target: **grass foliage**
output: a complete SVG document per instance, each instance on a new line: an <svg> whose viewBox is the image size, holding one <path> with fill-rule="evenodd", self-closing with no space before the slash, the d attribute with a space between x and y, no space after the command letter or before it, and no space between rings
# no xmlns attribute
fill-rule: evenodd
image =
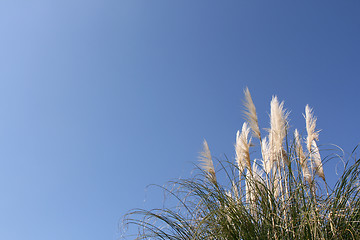
<svg viewBox="0 0 360 240"><path fill-rule="evenodd" d="M316 120L310 107L306 105L305 112L306 130L307 136L301 137L296 129L293 135L288 133L288 113L284 108L284 102L279 103L276 96L271 100L270 126L266 137L262 139L254 105L249 90L245 89L245 103L244 101L246 122L236 135L235 152L235 160L218 161L219 168L215 169L208 145L204 140L204 149L200 156L201 163L198 174L188 179L183 179L170 183L169 187L164 187L164 191L179 203L170 208L166 207L151 210L137 209L130 211L124 218L124 226L137 226L138 232L134 239L155 239L188 240L207 239L214 240L249 239L360 239L360 217L359 182L360 160L350 160L333 189L328 187L323 169L321 156L316 142L319 134L316 130ZM251 158L256 146L260 151L260 159Z"/></svg>

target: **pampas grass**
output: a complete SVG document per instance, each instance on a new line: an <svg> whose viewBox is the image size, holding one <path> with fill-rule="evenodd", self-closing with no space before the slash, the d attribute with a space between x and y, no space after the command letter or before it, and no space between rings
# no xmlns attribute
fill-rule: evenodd
<svg viewBox="0 0 360 240"><path fill-rule="evenodd" d="M300 136L297 129L295 129L294 135L295 141L295 145L294 145L296 153L299 159L298 160L300 164L302 170L303 176L308 183L312 182L311 181L311 175L309 171L308 164L307 165L308 160L305 155L302 146Z"/></svg>
<svg viewBox="0 0 360 240"><path fill-rule="evenodd" d="M251 96L249 89L246 87L244 91L245 98L244 105L245 109L244 113L246 117L246 119L250 126L255 137L259 139L261 142L261 136L259 127L258 122L257 114L256 113L256 109L252 99Z"/></svg>
<svg viewBox="0 0 360 240"><path fill-rule="evenodd" d="M318 140L319 135L318 131L315 131L317 118L313 116L313 110L308 106L310 105L306 105L305 110L306 129L307 133L307 148L310 153L311 151L311 146L314 140Z"/></svg>
<svg viewBox="0 0 360 240"><path fill-rule="evenodd" d="M323 179L323 181L326 181L323 169L322 162L319 150L315 141L316 140L313 140L311 145L312 147L311 158L314 164L315 168L315 172L319 177Z"/></svg>
<svg viewBox="0 0 360 240"><path fill-rule="evenodd" d="M206 140L204 140L203 143L203 149L199 156L200 164L204 171L208 173L207 176L212 182L216 182L215 168L214 167L212 159L210 150L208 144Z"/></svg>
<svg viewBox="0 0 360 240"><path fill-rule="evenodd" d="M261 146L262 160L263 168L266 174L270 174L270 172L273 166L273 162L271 162L271 158L270 157L271 151L269 143L267 140L266 136L261 142Z"/></svg>
<svg viewBox="0 0 360 240"><path fill-rule="evenodd" d="M174 239L198 240L211 239L215 240L252 239L360 239L360 190L359 186L360 160L356 158L351 165L348 161L342 175L332 190L328 191L320 150L316 142L319 138L319 133L316 129L316 119L313 115L313 111L307 104L305 108L306 138L302 139L297 128L292 136L288 135L289 127L289 113L275 95L270 102L270 127L267 131L268 135L262 138L254 105L249 91L246 87L244 100L246 121L236 135L235 148L235 159L218 160L219 169L215 170L208 143L204 140L200 160L199 174L189 179L182 179L171 183L169 187L164 187L164 191L180 204L173 207L149 210L132 210L124 218L125 226L137 226L138 232L132 239ZM251 142L250 131L260 140L259 153L255 149L250 152ZM262 159L255 159L253 152ZM324 181L321 185L316 176Z"/></svg>
<svg viewBox="0 0 360 240"><path fill-rule="evenodd" d="M251 145L251 137L249 140L249 135L250 129L247 123L245 122L242 127L241 134L238 130L236 136L235 151L236 155L235 159L239 169L239 173L241 176L246 166L250 172L251 170L251 162L250 158L249 149Z"/></svg>
<svg viewBox="0 0 360 240"><path fill-rule="evenodd" d="M273 96L273 97L270 104L271 113L270 114L270 124L269 137L270 145L272 153L272 161L278 161L283 151L283 143L287 133L287 127L288 121L287 119L289 114L288 114L284 108L284 102L279 103L277 96Z"/></svg>

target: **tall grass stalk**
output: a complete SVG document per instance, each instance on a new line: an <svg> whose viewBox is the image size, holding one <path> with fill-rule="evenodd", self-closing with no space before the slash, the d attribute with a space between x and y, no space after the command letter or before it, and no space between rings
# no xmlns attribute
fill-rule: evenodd
<svg viewBox="0 0 360 240"><path fill-rule="evenodd" d="M200 163L199 173L192 178L171 182L171 187L163 189L179 203L174 207L148 210L138 209L130 211L124 218L124 226L137 226L138 234L132 239L184 239L193 240L208 239L212 240L249 239L360 239L360 188L359 183L360 159L355 160L352 164L348 163L334 188L329 191L327 185L320 151L316 143L319 139L319 132L316 128L316 118L308 104L305 108L306 136L302 137L296 128L293 137L288 134L288 112L284 107L284 102L279 102L275 95L270 102L270 127L267 132L269 134L262 139L254 104L248 89L244 90L245 98L245 115L246 121L236 135L234 160L218 161L220 168L215 169L209 147L204 139L203 150L200 155ZM253 146L249 130L259 141L259 149L261 160L251 156L256 150L249 152ZM320 177L323 183L319 182Z"/></svg>

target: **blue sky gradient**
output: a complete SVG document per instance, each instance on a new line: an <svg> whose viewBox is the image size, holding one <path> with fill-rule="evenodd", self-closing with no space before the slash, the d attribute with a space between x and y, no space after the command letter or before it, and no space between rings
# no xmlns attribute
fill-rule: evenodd
<svg viewBox="0 0 360 240"><path fill-rule="evenodd" d="M0 1L0 232L0 238L9 240L22 239L36 240L55 239L119 239L118 223L128 210L138 207L143 208L161 207L163 194L155 189L145 189L148 184L163 184L172 179L190 176L205 137L214 156L222 158L224 154L232 158L236 131L242 127L242 105L243 89L248 86L252 94L262 128L268 128L269 105L272 95L276 94L290 111L290 126L304 132L305 124L302 114L307 103L313 108L321 130L319 145L337 144L349 153L360 141L359 107L360 71L360 1L220 1L116 0ZM334 169L337 162L329 162L324 170L331 183L337 180Z"/></svg>

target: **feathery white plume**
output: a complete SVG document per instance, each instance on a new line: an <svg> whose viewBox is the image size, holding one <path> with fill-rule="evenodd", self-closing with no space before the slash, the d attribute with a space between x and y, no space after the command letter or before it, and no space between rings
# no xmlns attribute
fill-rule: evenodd
<svg viewBox="0 0 360 240"><path fill-rule="evenodd" d="M312 144L312 150L311 154L310 154L315 166L315 173L325 181L325 177L323 169L321 157L319 151L319 150L315 141L316 140L313 140L311 146Z"/></svg>
<svg viewBox="0 0 360 240"><path fill-rule="evenodd" d="M245 111L244 111L246 119L250 126L255 137L261 140L260 130L259 128L257 115L255 106L251 97L251 95L248 88L246 86L246 88L244 91L245 99L244 101Z"/></svg>
<svg viewBox="0 0 360 240"><path fill-rule="evenodd" d="M299 157L300 165L301 166L304 178L310 183L311 181L311 177L308 166L307 161L307 159L303 151L302 145L301 144L301 140L297 129L296 128L294 133L295 141L295 149L298 156Z"/></svg>
<svg viewBox="0 0 360 240"><path fill-rule="evenodd" d="M239 131L238 130L236 135L235 152L235 159L239 169L239 174L241 175L245 168L246 168L246 164L243 155L242 150L241 141L240 137L241 135Z"/></svg>
<svg viewBox="0 0 360 240"><path fill-rule="evenodd" d="M310 105L306 105L305 110L306 129L307 131L307 148L310 154L311 150L311 145L313 141L314 140L318 140L319 132L317 131L315 131L316 123L317 118L313 116L313 110L308 106Z"/></svg>
<svg viewBox="0 0 360 240"><path fill-rule="evenodd" d="M283 151L283 143L284 139L286 136L288 121L287 119L289 114L284 108L284 102L279 103L277 96L273 96L273 97L270 104L271 108L270 117L270 122L269 139L270 147L272 152L271 156L274 162L275 161L276 161Z"/></svg>
<svg viewBox="0 0 360 240"><path fill-rule="evenodd" d="M251 166L250 159L249 148L251 144L251 137L249 140L248 137L250 130L246 122L242 125L242 129L241 134L238 130L237 132L235 148L236 158L235 156L239 169L239 174L241 175L245 168L246 166L251 172Z"/></svg>
<svg viewBox="0 0 360 240"><path fill-rule="evenodd" d="M214 182L216 182L216 178L215 171L211 155L209 147L207 142L204 138L203 146L203 150L200 154L199 159L201 164L200 165L208 174L210 180Z"/></svg>
<svg viewBox="0 0 360 240"><path fill-rule="evenodd" d="M266 174L270 174L270 172L272 168L272 164L270 156L271 152L270 153L270 148L269 141L268 143L266 136L261 142L262 161L263 167L263 168Z"/></svg>

